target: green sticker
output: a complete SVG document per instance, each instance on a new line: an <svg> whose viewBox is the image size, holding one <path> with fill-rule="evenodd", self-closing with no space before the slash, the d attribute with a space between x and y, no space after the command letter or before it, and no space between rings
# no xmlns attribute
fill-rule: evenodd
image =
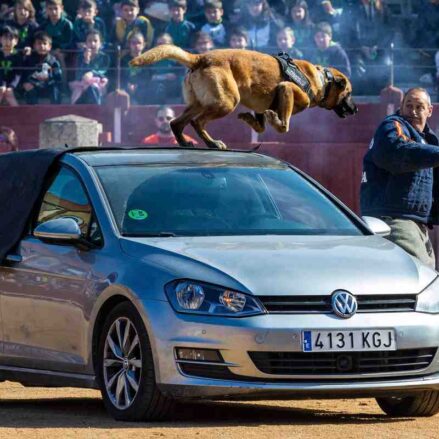
<svg viewBox="0 0 439 439"><path fill-rule="evenodd" d="M148 213L146 211L139 209L133 209L128 212L128 216L132 219L137 220L143 220L147 218L148 217Z"/></svg>

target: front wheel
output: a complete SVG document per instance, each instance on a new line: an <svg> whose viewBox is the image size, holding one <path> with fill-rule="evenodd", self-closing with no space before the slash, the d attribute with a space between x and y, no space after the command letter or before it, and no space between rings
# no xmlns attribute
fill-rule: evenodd
<svg viewBox="0 0 439 439"><path fill-rule="evenodd" d="M376 400L381 409L387 414L391 416L410 417L427 417L435 415L439 412L439 391L424 391L412 396L400 397L382 397L376 398Z"/></svg>
<svg viewBox="0 0 439 439"><path fill-rule="evenodd" d="M129 302L124 302L115 307L107 317L101 333L98 348L97 376L106 410L117 420L130 421L144 421L160 420L166 417L171 410L173 401L162 394L156 384L152 352L146 329L136 309Z"/></svg>

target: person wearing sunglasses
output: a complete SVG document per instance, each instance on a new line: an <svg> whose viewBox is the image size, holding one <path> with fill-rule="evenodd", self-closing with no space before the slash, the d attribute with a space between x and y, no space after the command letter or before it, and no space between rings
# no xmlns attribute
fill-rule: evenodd
<svg viewBox="0 0 439 439"><path fill-rule="evenodd" d="M157 130L155 133L144 137L141 143L143 144L160 145L176 145L177 142L172 132L171 128L170 123L175 117L175 112L171 107L167 106L160 106L157 111L154 120ZM196 140L187 135L185 135L186 142L187 141L193 142L193 144L197 144Z"/></svg>

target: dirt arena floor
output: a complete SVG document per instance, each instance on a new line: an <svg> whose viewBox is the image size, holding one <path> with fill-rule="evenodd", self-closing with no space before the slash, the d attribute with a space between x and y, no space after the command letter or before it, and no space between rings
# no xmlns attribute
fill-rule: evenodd
<svg viewBox="0 0 439 439"><path fill-rule="evenodd" d="M373 399L294 401L296 402L273 401L252 403L230 402L189 403L179 408L174 423L124 423L113 421L105 412L98 391L64 388L60 389L26 388L14 383L0 383L0 438L50 438L150 438L171 437L200 439L205 438L237 439L258 438L276 439L285 438L335 438L339 439L356 438L403 438L418 439L439 437L439 416L421 419L401 419L385 417Z"/></svg>

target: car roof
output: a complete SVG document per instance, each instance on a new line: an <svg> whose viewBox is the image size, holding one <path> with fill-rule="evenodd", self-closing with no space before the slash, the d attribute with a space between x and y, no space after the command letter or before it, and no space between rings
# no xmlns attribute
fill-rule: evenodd
<svg viewBox="0 0 439 439"><path fill-rule="evenodd" d="M82 151L79 149L66 154L73 154L80 158L92 167L118 165L133 165L137 164L156 165L160 164L167 165L171 164L218 165L259 166L266 167L286 168L287 164L277 159L257 153L242 151L237 151L229 150L223 151L203 149L182 149L177 147L167 148L153 148L149 147L144 149L140 148L118 149L112 148L91 150L87 149Z"/></svg>

